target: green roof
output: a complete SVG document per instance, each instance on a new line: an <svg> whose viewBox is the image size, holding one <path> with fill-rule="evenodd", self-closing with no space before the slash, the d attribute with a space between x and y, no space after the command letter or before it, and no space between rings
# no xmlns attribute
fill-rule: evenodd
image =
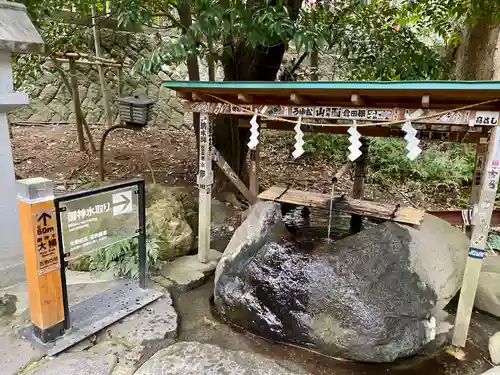
<svg viewBox="0 0 500 375"><path fill-rule="evenodd" d="M284 82L280 81L276 82L262 81L164 81L165 87L174 89L179 88L199 88L210 89L208 88L221 89L227 88L236 89L296 89L351 89L376 90L380 89L389 90L393 89L398 90L494 90L500 90L500 81L302 81Z"/></svg>
<svg viewBox="0 0 500 375"><path fill-rule="evenodd" d="M258 81L253 82L243 81L166 81L163 86L177 91L179 96L190 101L207 102L224 102L233 104L300 105L333 106L352 106L353 95L356 94L365 107L380 107L420 108L423 104L426 96L425 107L433 109L459 108L471 105L475 110L499 110L500 104L500 81L335 81L331 82L323 81L266 82ZM361 105L359 99L356 105Z"/></svg>

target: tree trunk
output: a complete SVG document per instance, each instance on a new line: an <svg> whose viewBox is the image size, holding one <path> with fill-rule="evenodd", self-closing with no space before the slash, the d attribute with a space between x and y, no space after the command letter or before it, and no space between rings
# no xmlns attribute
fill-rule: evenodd
<svg viewBox="0 0 500 375"><path fill-rule="evenodd" d="M499 68L495 63L495 59L499 57L497 51L497 47L499 40L500 25L493 24L485 16L485 19L480 19L470 28L465 33L463 42L459 45L454 56L455 64L452 74L455 79L468 80L491 80L500 74L500 72L495 72L495 68Z"/></svg>
<svg viewBox="0 0 500 375"><path fill-rule="evenodd" d="M180 22L183 27L183 34L191 27L192 23L192 18L189 3L185 0L178 1L178 6L179 18ZM187 59L188 76L190 81L200 81L199 66L197 56L192 53ZM193 112L192 114L193 128L195 135L196 141L197 153L199 153L199 136L200 118L200 114ZM199 156L198 154L197 163L199 160Z"/></svg>
<svg viewBox="0 0 500 375"><path fill-rule="evenodd" d="M230 40L226 45L232 45L231 53L223 58L224 81L274 81L281 64L285 50L285 41L275 44L271 47L253 50L244 40L234 41ZM219 115L215 122L213 137L214 145L244 183L248 185L248 172L246 160L248 152L248 143L250 132L249 128L238 128L238 118L228 115ZM219 171L216 175L215 191L235 191L234 187L230 185L229 180ZM301 2L297 0L288 0L292 20L296 19ZM262 1L262 6L267 6L266 3Z"/></svg>

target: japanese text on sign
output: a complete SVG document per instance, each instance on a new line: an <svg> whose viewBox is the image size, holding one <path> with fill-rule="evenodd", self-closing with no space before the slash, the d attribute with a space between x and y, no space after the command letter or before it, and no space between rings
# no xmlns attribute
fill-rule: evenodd
<svg viewBox="0 0 500 375"><path fill-rule="evenodd" d="M72 256L79 252L86 252L107 246L120 241L136 237L139 231L137 189L136 185L125 188L119 188L110 191L90 194L76 199L66 201L60 204L60 214L64 253L71 252Z"/></svg>
<svg viewBox="0 0 500 375"><path fill-rule="evenodd" d="M43 275L49 272L56 270L60 268L60 260L57 236L56 222L54 213L45 211L34 214L36 218L35 225L36 250L39 275Z"/></svg>

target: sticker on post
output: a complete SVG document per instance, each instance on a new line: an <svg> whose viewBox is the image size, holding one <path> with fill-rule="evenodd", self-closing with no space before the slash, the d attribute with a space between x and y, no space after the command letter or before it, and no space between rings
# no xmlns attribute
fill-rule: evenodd
<svg viewBox="0 0 500 375"><path fill-rule="evenodd" d="M485 253L483 249L475 248L469 248L468 255L469 257L477 259L483 259Z"/></svg>
<svg viewBox="0 0 500 375"><path fill-rule="evenodd" d="M56 270L60 269L60 260L55 215L51 212L43 211L35 214L36 219L35 224L35 230L37 265L39 275L43 275Z"/></svg>

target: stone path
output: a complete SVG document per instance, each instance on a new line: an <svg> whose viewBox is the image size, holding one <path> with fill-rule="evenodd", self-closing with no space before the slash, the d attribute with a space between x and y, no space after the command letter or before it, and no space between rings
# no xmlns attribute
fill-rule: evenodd
<svg viewBox="0 0 500 375"><path fill-rule="evenodd" d="M0 330L0 374L7 375L180 375L188 374L213 375L360 375L369 373L373 375L414 375L424 373L431 375L478 375L489 369L487 350L487 339L499 329L500 324L490 317L475 314L470 347L474 357L462 363L441 354L397 364L377 366L348 362L335 361L325 362L302 351L293 350L254 339L234 331L211 316L208 300L213 290L212 280L208 275L211 271L196 264L195 258L189 257L170 264L177 268L164 268L161 278L175 296L175 302L169 290L157 283L151 283L150 287L160 290L164 293L163 297L53 358L46 357L28 342L17 335L18 330L29 322L27 311L27 301L22 285L9 288L10 292L19 294L18 310L10 320L1 321ZM114 281L91 280L83 273L71 274L69 292L72 301L76 302L89 297L113 285ZM197 275L201 281L185 283L180 281L196 279L193 275ZM203 286L191 291L186 290L206 281ZM488 375L500 374L496 367ZM484 343L486 353L481 352Z"/></svg>
<svg viewBox="0 0 500 375"><path fill-rule="evenodd" d="M261 355L242 351L226 350L214 345L198 343L199 342L180 342L158 352L154 355L143 365L138 370L134 375L177 375L196 374L253 375L303 375L308 374L296 366L289 362L286 367Z"/></svg>

